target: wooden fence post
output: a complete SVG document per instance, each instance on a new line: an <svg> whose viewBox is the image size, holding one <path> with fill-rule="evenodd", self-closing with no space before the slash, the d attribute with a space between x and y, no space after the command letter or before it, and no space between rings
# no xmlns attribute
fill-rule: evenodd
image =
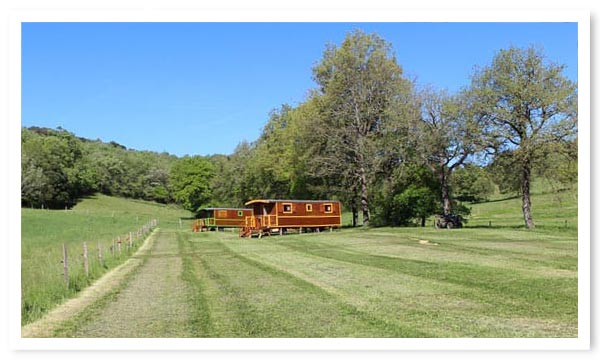
<svg viewBox="0 0 600 360"><path fill-rule="evenodd" d="M131 249L133 245L133 236L132 232L129 232L129 248Z"/></svg>
<svg viewBox="0 0 600 360"><path fill-rule="evenodd" d="M87 243L85 242L83 242L83 254L84 266L84 270L87 278L88 276L89 278L89 267L88 252Z"/></svg>
<svg viewBox="0 0 600 360"><path fill-rule="evenodd" d="M121 239L119 235L117 239L117 243L119 254L120 255L121 253Z"/></svg>
<svg viewBox="0 0 600 360"><path fill-rule="evenodd" d="M68 289L69 283L69 279L68 260L68 254L67 247L66 243L63 243L63 261L64 279L65 283Z"/></svg>
<svg viewBox="0 0 600 360"><path fill-rule="evenodd" d="M98 256L100 264L103 265L103 258L102 249L102 245L100 241L98 241Z"/></svg>
<svg viewBox="0 0 600 360"><path fill-rule="evenodd" d="M111 249L112 255L114 258L115 252L115 240L113 237L112 242L112 247Z"/></svg>

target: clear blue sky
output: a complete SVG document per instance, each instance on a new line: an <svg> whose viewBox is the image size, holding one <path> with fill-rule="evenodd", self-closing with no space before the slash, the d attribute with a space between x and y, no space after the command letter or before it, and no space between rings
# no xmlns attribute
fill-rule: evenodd
<svg viewBox="0 0 600 360"><path fill-rule="evenodd" d="M452 92L467 84L474 65L488 65L496 51L509 46L541 45L548 59L566 65L565 76L577 81L577 24L573 23L23 23L22 28L22 126L62 127L82 137L112 141L139 150L165 151L180 156L186 155L230 154L241 140L256 140L271 110L285 103L295 105L304 100L308 90L314 87L311 69L320 58L327 43L340 44L347 33L358 28L368 32L375 32L392 44L400 64L408 76L415 77L420 85L429 84Z"/></svg>

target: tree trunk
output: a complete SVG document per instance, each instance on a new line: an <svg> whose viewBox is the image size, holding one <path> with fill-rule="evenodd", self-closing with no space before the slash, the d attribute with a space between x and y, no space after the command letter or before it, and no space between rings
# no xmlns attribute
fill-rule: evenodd
<svg viewBox="0 0 600 360"><path fill-rule="evenodd" d="M422 217L421 220L421 226L424 227L425 227L426 223L426 217Z"/></svg>
<svg viewBox="0 0 600 360"><path fill-rule="evenodd" d="M531 211L530 182L531 184L531 160L527 159L523 161L522 176L521 182L522 202L522 207L525 225L528 229L532 229L536 227L535 226L532 216Z"/></svg>
<svg viewBox="0 0 600 360"><path fill-rule="evenodd" d="M369 226L369 213L368 196L368 192L366 174L364 167L360 166L360 174L361 196L361 203L363 215L363 226Z"/></svg>
<svg viewBox="0 0 600 360"><path fill-rule="evenodd" d="M355 203L352 203L351 209L352 213L352 227L356 227L358 223L358 209Z"/></svg>
<svg viewBox="0 0 600 360"><path fill-rule="evenodd" d="M444 215L447 215L451 213L451 203L450 199L449 190L448 179L443 169L442 168L439 175L439 179L441 187L443 204L443 211Z"/></svg>

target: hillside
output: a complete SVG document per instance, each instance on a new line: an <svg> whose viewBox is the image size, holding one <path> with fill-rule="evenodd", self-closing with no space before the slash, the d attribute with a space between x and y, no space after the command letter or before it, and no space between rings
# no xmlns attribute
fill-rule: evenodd
<svg viewBox="0 0 600 360"><path fill-rule="evenodd" d="M558 229L565 230L577 230L577 222L578 216L577 187L569 189L559 188L553 188L549 182L544 180L539 180L534 183L532 194L532 211L537 230L554 230ZM491 201L477 204L471 204L471 215L467 227L488 227L490 223L494 227L510 227L519 228L524 227L523 215L521 209L521 197L516 195L510 196L498 194Z"/></svg>

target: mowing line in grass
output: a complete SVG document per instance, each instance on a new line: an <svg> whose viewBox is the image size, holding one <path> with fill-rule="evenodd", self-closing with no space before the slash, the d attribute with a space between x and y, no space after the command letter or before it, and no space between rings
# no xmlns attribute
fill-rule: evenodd
<svg viewBox="0 0 600 360"><path fill-rule="evenodd" d="M279 244L290 248L294 250L325 258L390 270L409 275L475 288L481 291L466 292L476 300L495 303L501 305L515 314L538 317L550 317L558 319L571 318L577 314L577 279L551 278L524 278L522 273L506 270L500 272L495 268L454 262L440 263L383 256L347 250L337 246L321 244L317 247L313 244L309 245L296 239L290 239Z"/></svg>
<svg viewBox="0 0 600 360"><path fill-rule="evenodd" d="M404 274L476 288L485 292L473 292L474 299L488 301L493 299L495 303L509 307L512 311L521 315L535 316L566 317L577 316L577 292L572 290L577 288L577 279L560 279L524 278L522 273L514 271L499 271L495 268L461 263L437 263L426 261L383 256L347 250L333 245L329 246L301 243L291 240L280 243L282 245L303 252L322 257L399 272ZM477 294L491 294L482 298Z"/></svg>
<svg viewBox="0 0 600 360"><path fill-rule="evenodd" d="M177 238L179 253L182 259L182 272L181 276L183 281L185 281L192 290L189 300L193 315L189 320L191 329L195 337L208 337L215 332L212 326L209 306L205 294L205 286L204 281L200 278L196 272L191 255L189 252L189 233L177 232Z"/></svg>
<svg viewBox="0 0 600 360"><path fill-rule="evenodd" d="M233 251L223 243L219 243L230 251L234 256L242 261L247 263L273 275L284 278L304 289L323 297L334 297L340 304L346 314L354 314L371 324L376 326L394 331L396 337L429 337L429 335L421 331L416 331L413 329L408 329L396 323L393 323L386 319L380 318L370 315L365 312L358 309L357 307L345 302L338 296L309 281L308 281L280 268L269 265L263 262L257 261L241 254Z"/></svg>
<svg viewBox="0 0 600 360"><path fill-rule="evenodd" d="M280 270L237 254L220 242L217 234L202 234L193 239L192 244L196 250L195 255L211 281L210 287L220 289L215 293L219 299L213 298L213 310L223 306L234 312L220 311L239 322L233 329L233 336L288 337L390 337L425 337L430 335L415 329L406 328L371 316L341 301L335 296L317 286Z"/></svg>

